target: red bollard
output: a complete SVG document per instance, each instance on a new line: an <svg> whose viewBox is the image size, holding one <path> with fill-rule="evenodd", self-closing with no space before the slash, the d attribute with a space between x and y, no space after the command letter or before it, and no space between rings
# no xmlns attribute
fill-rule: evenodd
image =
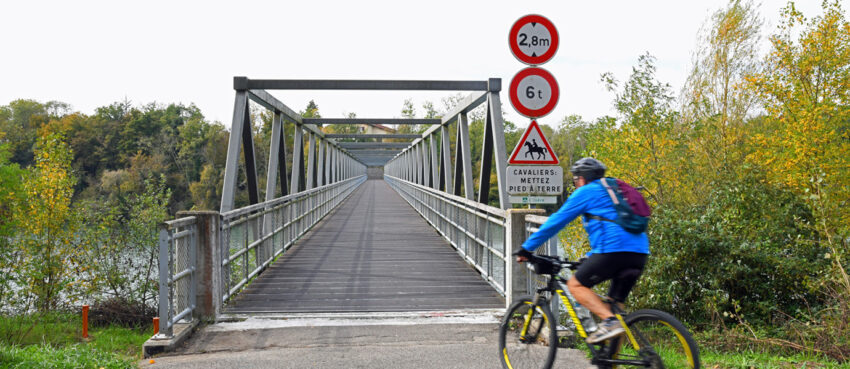
<svg viewBox="0 0 850 369"><path fill-rule="evenodd" d="M154 335L158 334L159 332L159 317L154 317L153 320L153 325Z"/></svg>
<svg viewBox="0 0 850 369"><path fill-rule="evenodd" d="M83 305L82 312L82 337L84 338L88 338L88 319L89 305Z"/></svg>

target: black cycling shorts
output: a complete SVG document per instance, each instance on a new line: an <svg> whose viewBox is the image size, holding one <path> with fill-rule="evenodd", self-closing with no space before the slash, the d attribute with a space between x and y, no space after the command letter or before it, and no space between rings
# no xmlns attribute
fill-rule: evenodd
<svg viewBox="0 0 850 369"><path fill-rule="evenodd" d="M648 254L629 252L614 252L612 253L593 254L579 266L574 275L581 285L590 288L606 280L612 280L608 296L618 302L624 303L630 292L636 283L644 268Z"/></svg>

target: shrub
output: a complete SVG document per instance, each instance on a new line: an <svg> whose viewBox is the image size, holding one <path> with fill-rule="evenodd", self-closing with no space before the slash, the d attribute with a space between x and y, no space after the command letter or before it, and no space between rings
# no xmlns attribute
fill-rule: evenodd
<svg viewBox="0 0 850 369"><path fill-rule="evenodd" d="M694 322L721 322L725 320L767 322L777 318L799 315L815 297L815 283L828 268L823 258L824 254L811 227L812 214L800 199L788 191L768 184L756 176L718 184L705 200L705 205L682 209L662 208L655 212L650 230L652 256L635 293L637 305L670 310L679 317Z"/></svg>
<svg viewBox="0 0 850 369"><path fill-rule="evenodd" d="M141 301L134 301L123 298L111 298L106 300L97 302L93 305L89 315L90 323L94 326L105 326L116 325L124 327L133 328L142 327L151 324L153 317L157 316L157 311L153 308Z"/></svg>

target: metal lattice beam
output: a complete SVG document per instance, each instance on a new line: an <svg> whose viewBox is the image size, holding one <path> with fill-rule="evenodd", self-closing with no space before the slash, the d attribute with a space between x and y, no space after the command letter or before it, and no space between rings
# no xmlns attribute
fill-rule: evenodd
<svg viewBox="0 0 850 369"><path fill-rule="evenodd" d="M239 90L257 89L270 90L397 90L444 91L488 91L488 81L449 81L427 80L334 80L272 79L250 79L246 77L234 77L234 89Z"/></svg>
<svg viewBox="0 0 850 369"><path fill-rule="evenodd" d="M303 118L302 120L304 124L322 125L337 124L351 124L355 125L366 124L395 125L403 124L410 125L435 125L443 123L441 119L416 119L394 118Z"/></svg>
<svg viewBox="0 0 850 369"><path fill-rule="evenodd" d="M414 139L422 137L418 134L325 134L325 137L330 138L343 138L366 139Z"/></svg>
<svg viewBox="0 0 850 369"><path fill-rule="evenodd" d="M351 149L356 149L360 148L373 149L383 148L390 149L404 149L409 147L411 145L408 143L378 142L341 142L337 144L342 148Z"/></svg>

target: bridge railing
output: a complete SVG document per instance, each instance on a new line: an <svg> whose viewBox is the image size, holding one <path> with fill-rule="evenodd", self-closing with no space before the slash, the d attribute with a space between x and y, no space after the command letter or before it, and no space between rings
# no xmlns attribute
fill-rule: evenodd
<svg viewBox="0 0 850 369"><path fill-rule="evenodd" d="M222 294L220 298L222 303L235 294L270 264L276 257L289 248L302 236L366 180L366 175L361 175L353 178L246 207L221 214L221 233L220 242Z"/></svg>
<svg viewBox="0 0 850 369"><path fill-rule="evenodd" d="M520 265L514 262L512 252L545 222L549 218L538 215L544 211L539 209L512 209L504 210L418 184L385 174L384 179L450 243L463 258L471 265L505 298L508 305L519 295L532 294L539 288L545 286L546 281L533 273L529 273L529 264ZM536 254L562 255L560 242L557 237L553 237L537 250Z"/></svg>
<svg viewBox="0 0 850 369"><path fill-rule="evenodd" d="M506 211L458 196L453 195L428 187L385 174L385 180L446 239L447 239L460 255L480 273L482 277L496 289L501 295L506 296L507 265L510 260L510 248L506 248Z"/></svg>
<svg viewBox="0 0 850 369"><path fill-rule="evenodd" d="M191 322L194 318L192 313L196 306L196 287L198 282L197 271L197 239L198 235L197 218L193 216L189 216L166 222L160 225L159 246L159 307L160 329L159 336L168 337L172 336L174 325L179 322Z"/></svg>

